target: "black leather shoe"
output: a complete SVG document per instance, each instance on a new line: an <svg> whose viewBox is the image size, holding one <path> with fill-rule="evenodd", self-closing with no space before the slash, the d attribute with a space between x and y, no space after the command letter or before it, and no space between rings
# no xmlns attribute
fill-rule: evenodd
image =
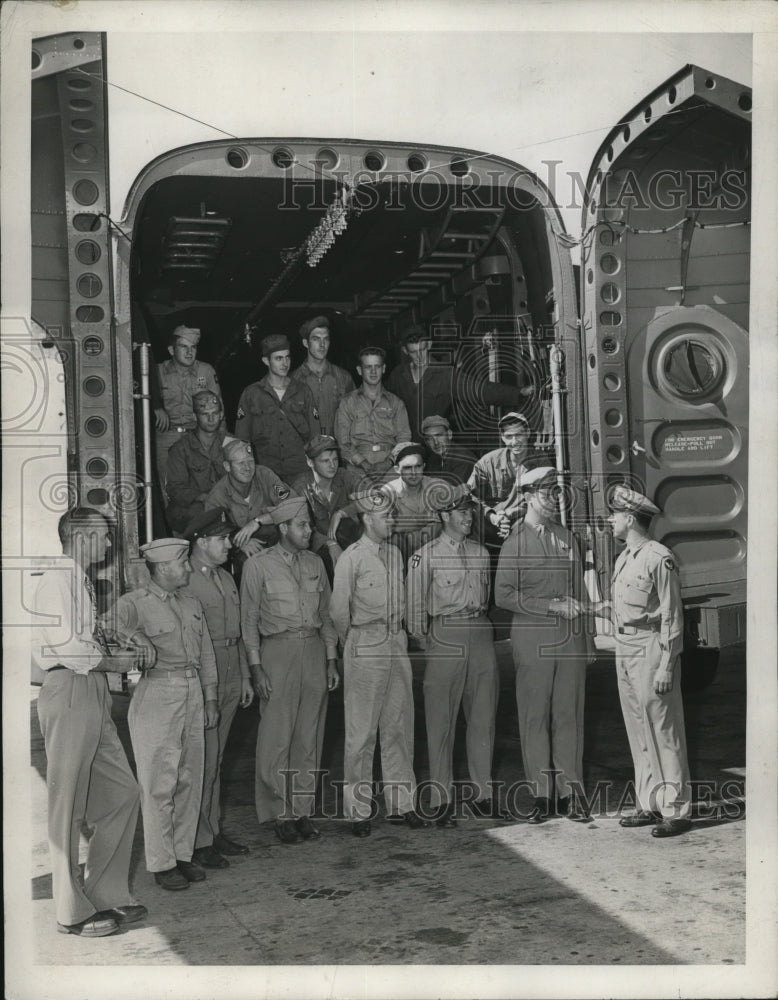
<svg viewBox="0 0 778 1000"><path fill-rule="evenodd" d="M580 801L574 797L570 797L568 807L564 814L566 818L574 822L587 823L591 821L592 817Z"/></svg>
<svg viewBox="0 0 778 1000"><path fill-rule="evenodd" d="M661 817L656 813L645 810L640 810L635 813L621 817L619 821L620 826L628 828L645 826L655 824Z"/></svg>
<svg viewBox="0 0 778 1000"><path fill-rule="evenodd" d="M214 836L213 846L216 851L223 855L230 856L234 856L243 855L249 853L249 848L232 840L222 833Z"/></svg>
<svg viewBox="0 0 778 1000"><path fill-rule="evenodd" d="M305 840L312 838L319 838L321 835L320 829L313 823L309 817L301 817L295 821L295 826L301 837Z"/></svg>
<svg viewBox="0 0 778 1000"><path fill-rule="evenodd" d="M528 823L535 825L545 822L551 815L551 803L549 799L545 798L536 798L532 809L528 817Z"/></svg>
<svg viewBox="0 0 778 1000"><path fill-rule="evenodd" d="M72 925L64 925L57 922L57 929L59 933L70 934L87 938L94 938L112 935L118 931L118 924L112 916L104 912L98 912L82 921Z"/></svg>
<svg viewBox="0 0 778 1000"><path fill-rule="evenodd" d="M567 816L569 811L571 800L569 796L557 798L555 803L554 814L558 816Z"/></svg>
<svg viewBox="0 0 778 1000"><path fill-rule="evenodd" d="M691 827L691 820L685 819L662 819L651 831L652 836L658 838L664 838L676 836L687 832Z"/></svg>
<svg viewBox="0 0 778 1000"><path fill-rule="evenodd" d="M454 815L454 807L452 803L445 803L437 808L434 819L435 825L440 828L454 828L458 825Z"/></svg>
<svg viewBox="0 0 778 1000"><path fill-rule="evenodd" d="M275 823L274 828L276 835L281 842L285 844L292 844L299 843L302 839L297 829L294 821L290 820L279 820Z"/></svg>
<svg viewBox="0 0 778 1000"><path fill-rule="evenodd" d="M130 904L117 907L104 911L105 915L113 918L117 924L126 924L136 922L145 918L148 914L147 908L141 904Z"/></svg>
<svg viewBox="0 0 778 1000"><path fill-rule="evenodd" d="M475 816L479 818L498 820L506 820L510 818L509 814L500 808L499 801L495 798L490 799L484 799L469 803L470 808Z"/></svg>
<svg viewBox="0 0 778 1000"><path fill-rule="evenodd" d="M206 873L200 865L193 861L179 861L177 863L178 870L188 882L199 882L206 879Z"/></svg>
<svg viewBox="0 0 778 1000"><path fill-rule="evenodd" d="M365 820L351 823L351 830L353 835L360 838L365 838L371 836L371 824L370 820Z"/></svg>
<svg viewBox="0 0 778 1000"><path fill-rule="evenodd" d="M179 869L178 866L167 870L154 873L154 878L157 885L164 889L172 891L179 891L189 888L189 881Z"/></svg>
<svg viewBox="0 0 778 1000"><path fill-rule="evenodd" d="M223 869L229 867L229 861L215 850L212 845L200 848L196 848L193 853L193 861L202 867L216 869Z"/></svg>

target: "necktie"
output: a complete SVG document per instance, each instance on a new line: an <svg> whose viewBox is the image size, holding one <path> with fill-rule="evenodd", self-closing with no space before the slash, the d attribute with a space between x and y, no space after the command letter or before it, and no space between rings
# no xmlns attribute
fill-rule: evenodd
<svg viewBox="0 0 778 1000"><path fill-rule="evenodd" d="M211 578L214 584L221 594L222 598L225 598L225 593L224 588L220 580L218 571L215 567L210 570Z"/></svg>
<svg viewBox="0 0 778 1000"><path fill-rule="evenodd" d="M294 578L299 586L301 580L301 576L299 556L295 554L290 561L290 569Z"/></svg>
<svg viewBox="0 0 778 1000"><path fill-rule="evenodd" d="M86 591L89 597L94 618L93 638L99 645L103 653L110 656L110 651L105 631L102 624L99 620L97 606L97 597L94 585L89 576L85 574L84 577Z"/></svg>

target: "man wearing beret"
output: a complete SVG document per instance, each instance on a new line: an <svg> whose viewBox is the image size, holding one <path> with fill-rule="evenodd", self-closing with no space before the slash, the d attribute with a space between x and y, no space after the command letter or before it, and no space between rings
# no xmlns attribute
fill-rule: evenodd
<svg viewBox="0 0 778 1000"><path fill-rule="evenodd" d="M582 823L590 819L580 798L583 794L583 735L586 664L594 658L593 640L589 633L588 608L580 549L574 534L555 520L559 497L556 469L540 467L522 475L521 484L528 505L523 523L516 524L501 549L495 581L495 604L513 613L511 641L516 672L516 691L520 736L525 776L534 788L535 800L528 822L540 823L556 813Z"/></svg>
<svg viewBox="0 0 778 1000"><path fill-rule="evenodd" d="M402 558L396 546L388 542L394 524L391 497L379 489L368 489L353 495L363 523L363 535L343 553L336 566L330 613L344 650L345 745L344 750L344 813L351 821L353 834L361 839L371 834L373 767L376 738L380 734L383 786L388 819L418 829L427 825L414 811L416 786L413 768L414 718L411 665L407 653L407 637L402 627L405 614L405 591Z"/></svg>
<svg viewBox="0 0 778 1000"><path fill-rule="evenodd" d="M427 417L422 421L421 431L427 450L425 469L428 474L437 476L446 480L461 483L467 483L476 461L476 455L468 450L452 444L453 434L450 424L446 417L435 414Z"/></svg>
<svg viewBox="0 0 778 1000"><path fill-rule="evenodd" d="M470 806L478 817L505 818L491 792L491 772L499 682L492 623L486 615L489 597L490 567L488 551L470 538L476 504L466 486L458 485L448 498L439 497L436 508L443 525L441 534L411 556L407 576L408 632L422 642L426 652L424 695L431 785L431 805L437 809L436 822L439 827L454 827L453 760L457 718L462 704L468 729L466 741L469 775L475 790Z"/></svg>
<svg viewBox="0 0 778 1000"><path fill-rule="evenodd" d="M177 532L184 532L190 521L205 510L204 504L207 493L224 474L222 447L225 437L223 408L221 398L210 390L202 390L191 397L197 427L187 431L171 446L168 456L166 493L168 498L166 513L167 522L171 529Z"/></svg>
<svg viewBox="0 0 778 1000"><path fill-rule="evenodd" d="M231 547L230 535L237 528L224 508L203 512L189 523L185 535L191 543L190 563L193 570L188 583L181 592L200 601L214 648L218 677L219 726L205 730L203 791L193 857L196 862L207 868L224 868L229 864L224 855L240 855L248 852L248 848L228 838L221 828L220 815L220 770L230 729L238 707L247 708L253 700L253 691L244 644L240 632L240 608L238 591L232 576L223 568Z"/></svg>
<svg viewBox="0 0 778 1000"><path fill-rule="evenodd" d="M310 389L319 417L322 435L330 436L334 434L335 413L342 398L355 389L353 378L345 369L331 363L327 357L330 346L330 322L327 316L318 315L306 320L300 327L299 334L303 345L307 351L307 357L299 367L291 374L291 380L302 382Z"/></svg>
<svg viewBox="0 0 778 1000"><path fill-rule="evenodd" d="M506 537L512 523L517 519L523 498L520 483L522 475L528 471L527 461L531 431L527 417L513 410L499 419L498 428L504 446L489 452L478 459L468 480L468 484L476 497L482 502L486 523L485 539L493 544Z"/></svg>
<svg viewBox="0 0 778 1000"><path fill-rule="evenodd" d="M321 836L312 820L329 690L335 690L340 682L337 667L337 641L329 612L330 588L321 558L308 551L312 529L305 497L294 497L281 502L271 513L280 533L280 542L246 562L241 583L241 610L242 630L255 689L260 699L260 718L256 750L255 801L258 822L274 821L275 833L284 845Z"/></svg>
<svg viewBox="0 0 778 1000"><path fill-rule="evenodd" d="M274 543L278 538L270 513L271 509L294 492L270 468L256 464L251 446L245 442L234 438L226 439L223 446L223 467L225 474L210 490L205 499L205 510L225 508L238 528L232 541L241 553L241 558L237 560L237 553L233 553L233 568L238 569L247 558L258 553L265 545Z"/></svg>
<svg viewBox="0 0 778 1000"><path fill-rule="evenodd" d="M214 369L211 365L197 360L197 350L201 335L200 329L179 325L173 331L169 339L168 353L171 357L157 366L162 397L163 406L156 410L156 441L157 463L161 486L164 492L167 476L168 452L180 435L195 428L196 422L193 406L193 396L203 390L209 390L221 399L221 393Z"/></svg>
<svg viewBox="0 0 778 1000"><path fill-rule="evenodd" d="M452 493L453 486L443 480L424 475L425 463L425 451L422 445L408 440L397 444L392 451L392 459L397 477L380 487L392 497L394 512L394 526L392 540L400 550L406 563L414 551L438 535L441 529L441 523L436 511L437 505L449 499Z"/></svg>
<svg viewBox="0 0 778 1000"><path fill-rule="evenodd" d="M318 414L311 391L303 381L292 381L289 377L290 361L290 343L283 335L269 335L261 341L262 361L269 371L263 378L244 389L239 401L235 431L237 437L251 442L257 462L267 466L287 482L306 470L304 449L305 443L321 431Z"/></svg>
<svg viewBox="0 0 778 1000"><path fill-rule="evenodd" d="M404 402L384 387L383 378L385 371L385 352L379 347L366 346L360 350L357 370L362 381L360 387L343 398L336 413L334 435L338 442L346 467L371 481L379 479L390 470L392 465L391 450L398 442L410 439L410 428Z"/></svg>
<svg viewBox="0 0 778 1000"><path fill-rule="evenodd" d="M637 812L621 818L621 826L632 827L655 824L651 835L662 838L680 835L690 829L690 778L686 746L679 663L683 637L683 611L678 568L670 549L649 537L651 519L661 511L649 498L622 485L612 490L610 522L616 539L626 543L615 564L612 583L612 615L615 623L616 661L620 699L635 769Z"/></svg>
<svg viewBox="0 0 778 1000"><path fill-rule="evenodd" d="M408 413L412 437L418 438L422 421L431 414L449 415L455 399L472 407L478 407L482 414L489 405L515 407L520 391L517 387L475 378L460 366L430 362L429 357L432 341L424 326L413 325L403 333L401 350L404 359L402 364L392 370L386 386L403 401Z"/></svg>
<svg viewBox="0 0 778 1000"><path fill-rule="evenodd" d="M353 472L339 467L339 452L337 442L332 436L318 435L307 443L305 450L309 470L293 481L292 489L295 494L306 497L313 520L313 528L310 549L323 559L330 583L333 577L334 566L343 549L357 539L360 530L356 518L356 511L349 496L358 486L358 476Z"/></svg>
<svg viewBox="0 0 778 1000"><path fill-rule="evenodd" d="M205 878L205 871L192 860L202 792L204 753L204 729L214 728L218 722L218 675L213 647L201 605L198 599L178 593L188 582L192 569L188 557L189 541L164 537L140 547L150 576L149 583L120 597L113 608L116 632L131 642L138 634L148 640L156 651L156 664L144 672L133 695L127 715L140 786L147 868L161 888L180 891Z"/></svg>

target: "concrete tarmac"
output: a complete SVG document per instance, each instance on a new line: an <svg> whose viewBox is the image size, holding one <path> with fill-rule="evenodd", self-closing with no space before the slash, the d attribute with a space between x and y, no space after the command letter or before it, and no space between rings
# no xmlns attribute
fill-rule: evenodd
<svg viewBox="0 0 778 1000"><path fill-rule="evenodd" d="M224 830L252 850L181 893L159 890L143 863L142 829L139 822L130 877L135 894L149 909L148 920L94 942L56 933L46 828L45 757L36 714L37 689L32 689L31 710L33 804L32 885L37 963L42 965L243 966L402 964L459 965L626 965L741 964L745 959L745 661L743 648L726 651L711 684L705 690L684 692L689 753L697 800L690 834L661 842L651 837L650 828L624 829L618 825L618 810L630 806L631 761L619 705L612 656L602 652L587 674L585 769L587 791L601 791L588 825L557 818L539 826L474 818L464 806L457 829L412 831L376 818L371 838L358 841L338 814L338 781L342 780L343 704L340 690L331 698L325 744L320 840L288 846L278 842L271 828L258 826L253 807L253 774L257 705L239 712L230 739L222 777ZM498 643L501 681L494 774L518 815L528 812L530 797L517 783L522 779L510 648ZM424 661L414 656L417 779L427 777L421 687ZM114 714L127 750L126 696L116 695ZM466 779L463 732L457 740L457 777Z"/></svg>

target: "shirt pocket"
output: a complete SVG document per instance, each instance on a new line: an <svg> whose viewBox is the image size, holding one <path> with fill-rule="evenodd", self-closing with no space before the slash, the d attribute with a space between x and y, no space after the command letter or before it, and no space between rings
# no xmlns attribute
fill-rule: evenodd
<svg viewBox="0 0 778 1000"><path fill-rule="evenodd" d="M277 611L283 607L287 612L295 605L295 589L293 583L285 579L269 578L265 580L265 591L271 610Z"/></svg>
<svg viewBox="0 0 778 1000"><path fill-rule="evenodd" d="M627 609L636 612L644 612L647 608L653 592L653 583L651 579L643 577L637 577L623 582L620 588L622 601Z"/></svg>
<svg viewBox="0 0 778 1000"><path fill-rule="evenodd" d="M384 607L387 599L387 579L377 571L370 570L360 575L357 582L357 592L360 602L366 606L375 609Z"/></svg>
<svg viewBox="0 0 778 1000"><path fill-rule="evenodd" d="M142 623L141 630L152 640L156 638L163 638L176 630L177 624L172 612L166 612L160 611L150 614L146 621Z"/></svg>

